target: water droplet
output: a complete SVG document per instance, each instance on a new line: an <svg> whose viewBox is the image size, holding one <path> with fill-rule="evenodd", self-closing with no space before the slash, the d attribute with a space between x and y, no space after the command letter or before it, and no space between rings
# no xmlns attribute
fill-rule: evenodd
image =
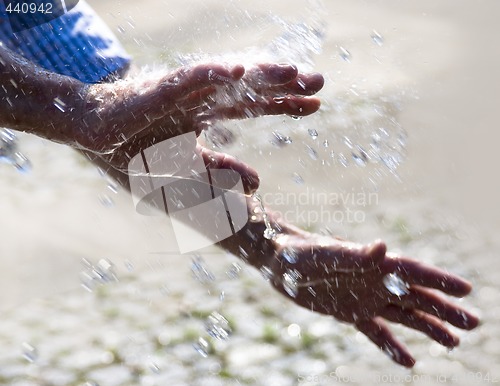
<svg viewBox="0 0 500 386"><path fill-rule="evenodd" d="M21 153L20 152L16 152L11 162L13 165L19 172L23 173L27 173L32 170L32 165L29 159Z"/></svg>
<svg viewBox="0 0 500 386"><path fill-rule="evenodd" d="M308 292L313 296L316 297L316 292L310 285L308 288Z"/></svg>
<svg viewBox="0 0 500 386"><path fill-rule="evenodd" d="M54 106L59 110L64 113L66 108L66 104L58 97L55 97L53 101Z"/></svg>
<svg viewBox="0 0 500 386"><path fill-rule="evenodd" d="M298 260L298 255L297 251L293 248L291 247L287 247L281 252L281 256L289 263L291 264L295 264Z"/></svg>
<svg viewBox="0 0 500 386"><path fill-rule="evenodd" d="M4 162L13 165L20 172L26 173L30 171L32 167L29 159L20 152L18 150L17 138L13 131L6 129L0 129L0 162Z"/></svg>
<svg viewBox="0 0 500 386"><path fill-rule="evenodd" d="M124 263L125 267L127 270L127 271L131 272L134 270L134 266L133 263L128 260L127 259Z"/></svg>
<svg viewBox="0 0 500 386"><path fill-rule="evenodd" d="M373 42L379 46L382 46L384 43L384 39L381 34L380 34L376 31L374 29L371 35L371 38Z"/></svg>
<svg viewBox="0 0 500 386"><path fill-rule="evenodd" d="M343 167L347 167L349 164L347 157L342 153L340 153L337 158L339 162Z"/></svg>
<svg viewBox="0 0 500 386"><path fill-rule="evenodd" d="M323 146L324 148L328 148L329 146L329 142L328 140L324 140L323 142Z"/></svg>
<svg viewBox="0 0 500 386"><path fill-rule="evenodd" d="M110 181L107 186L108 189L112 192L116 194L119 192L119 187L117 183L113 181Z"/></svg>
<svg viewBox="0 0 500 386"><path fill-rule="evenodd" d="M388 291L393 294L397 296L401 296L405 295L409 293L409 287L408 283L404 282L396 273L391 273L384 276L383 282Z"/></svg>
<svg viewBox="0 0 500 386"><path fill-rule="evenodd" d="M226 318L216 311L215 311L210 314L205 323L205 328L208 334L212 337L219 340L227 340L232 332L228 321Z"/></svg>
<svg viewBox="0 0 500 386"><path fill-rule="evenodd" d="M294 120L300 120L304 117L301 116L291 115L290 117Z"/></svg>
<svg viewBox="0 0 500 386"><path fill-rule="evenodd" d="M308 134L312 137L310 138L317 139L318 135L318 134L317 130L313 129L308 129Z"/></svg>
<svg viewBox="0 0 500 386"><path fill-rule="evenodd" d="M87 259L83 259L83 264L87 267L80 274L81 283L82 287L91 292L95 289L96 286L118 281L117 277L114 271L114 264L106 259L101 259L97 264L93 264L89 261Z"/></svg>
<svg viewBox="0 0 500 386"><path fill-rule="evenodd" d="M17 138L15 134L11 130L5 129L0 129L0 161L9 162L13 155L17 150Z"/></svg>
<svg viewBox="0 0 500 386"><path fill-rule="evenodd" d="M105 194L100 194L98 197L100 204L106 208L111 208L115 205L114 201L109 195Z"/></svg>
<svg viewBox="0 0 500 386"><path fill-rule="evenodd" d="M202 284L206 285L214 281L215 277L211 271L207 267L204 260L201 256L197 255L193 257L191 265L191 271L194 279L198 281Z"/></svg>
<svg viewBox="0 0 500 386"><path fill-rule="evenodd" d="M285 145L290 144L293 142L290 136L283 136L283 135L276 131L275 131L272 133L274 137L271 143L278 146L282 146Z"/></svg>
<svg viewBox="0 0 500 386"><path fill-rule="evenodd" d="M283 275L283 287L286 293L292 297L294 298L297 296L299 288L298 287L298 280L301 276L301 274L296 270L287 270Z"/></svg>
<svg viewBox="0 0 500 386"><path fill-rule="evenodd" d="M262 218L265 224L266 228L263 233L264 238L268 239L269 240L273 239L277 236L277 232L273 228L268 218L268 216L265 210L262 198L256 191L252 196L254 200L258 202L259 206L259 208L262 214Z"/></svg>
<svg viewBox="0 0 500 386"><path fill-rule="evenodd" d="M347 62L350 62L351 60L351 54L348 50L341 46L339 48L339 54L342 59Z"/></svg>
<svg viewBox="0 0 500 386"><path fill-rule="evenodd" d="M158 374L159 374L161 370L158 364L154 362L150 362L148 367L153 373Z"/></svg>
<svg viewBox="0 0 500 386"><path fill-rule="evenodd" d="M297 184L297 185L301 185L304 184L304 180L302 176L301 175L297 173L293 173L292 178L293 182Z"/></svg>
<svg viewBox="0 0 500 386"><path fill-rule="evenodd" d="M34 363L38 358L38 351L35 347L30 344L26 342L25 341L22 345L22 357L26 360L31 363Z"/></svg>
<svg viewBox="0 0 500 386"><path fill-rule="evenodd" d="M240 246L239 247L240 256L245 259L247 259L249 255L248 254L244 248Z"/></svg>
<svg viewBox="0 0 500 386"><path fill-rule="evenodd" d="M197 342L194 343L193 346L196 351L204 358L208 357L209 351L209 346L208 342L204 338L200 337Z"/></svg>
<svg viewBox="0 0 500 386"><path fill-rule="evenodd" d="M273 277L274 275L270 268L266 266L262 266L260 269L260 271L263 277L266 281L270 281Z"/></svg>
<svg viewBox="0 0 500 386"><path fill-rule="evenodd" d="M273 229L266 228L264 231L263 235L264 237L265 238L269 240L275 239L275 238L277 235L276 231Z"/></svg>
<svg viewBox="0 0 500 386"><path fill-rule="evenodd" d="M290 324L287 329L288 334L293 337L299 337L301 333L301 328L298 324L292 323L294 324Z"/></svg>
<svg viewBox="0 0 500 386"><path fill-rule="evenodd" d="M307 145L306 145L309 157L314 160L318 160L318 155L316 150L311 147Z"/></svg>
<svg viewBox="0 0 500 386"><path fill-rule="evenodd" d="M366 159L361 156L353 152L352 154L352 158L356 165L357 164L359 166L366 166Z"/></svg>
<svg viewBox="0 0 500 386"><path fill-rule="evenodd" d="M227 271L226 270L226 275L231 279L235 279L239 278L240 273L242 269L241 266L237 263L232 263L229 267Z"/></svg>
<svg viewBox="0 0 500 386"><path fill-rule="evenodd" d="M353 145L352 141L349 137L345 136L344 135L343 140L344 144L350 149L353 149Z"/></svg>

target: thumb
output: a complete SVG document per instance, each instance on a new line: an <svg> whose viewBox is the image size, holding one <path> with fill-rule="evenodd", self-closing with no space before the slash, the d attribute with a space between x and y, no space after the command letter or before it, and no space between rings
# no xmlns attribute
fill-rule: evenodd
<svg viewBox="0 0 500 386"><path fill-rule="evenodd" d="M199 149L206 166L210 169L227 169L232 170L240 174L245 194L251 194L256 191L259 186L260 181L256 170L245 163L232 156L225 153L218 152L199 146Z"/></svg>

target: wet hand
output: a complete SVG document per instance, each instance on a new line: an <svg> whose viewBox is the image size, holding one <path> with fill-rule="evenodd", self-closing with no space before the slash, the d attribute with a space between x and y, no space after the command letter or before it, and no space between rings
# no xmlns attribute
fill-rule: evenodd
<svg viewBox="0 0 500 386"><path fill-rule="evenodd" d="M303 232L279 236L277 240L277 257L272 271L276 274L275 287L299 305L313 311L332 316L341 321L351 323L398 363L410 368L416 362L407 349L389 329L387 321L401 324L421 332L442 345L452 348L459 344L459 338L447 328L446 323L462 329L471 330L479 324L478 318L446 298L442 293L460 298L471 292L471 285L460 277L409 258L387 253L385 244L379 241L367 246Z"/></svg>
<svg viewBox="0 0 500 386"><path fill-rule="evenodd" d="M301 116L312 114L320 108L320 100L313 95L322 88L324 81L320 74L300 74L294 65L261 64L247 70L240 65L201 64L192 67L179 69L170 74L139 82L126 80L108 84L91 85L87 92L86 112L79 125L77 140L79 147L100 157L115 168L126 170L130 158L151 145L187 132L194 131L198 134L216 121L282 114ZM247 166L220 153L205 151L206 163L241 170L250 170ZM257 174L253 171L250 185L245 186L247 191L256 190Z"/></svg>

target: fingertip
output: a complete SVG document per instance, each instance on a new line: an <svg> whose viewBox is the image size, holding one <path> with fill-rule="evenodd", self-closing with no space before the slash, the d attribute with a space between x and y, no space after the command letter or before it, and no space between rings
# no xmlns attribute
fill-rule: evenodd
<svg viewBox="0 0 500 386"><path fill-rule="evenodd" d="M260 185L260 179L256 172L254 173L250 173L246 175L242 176L242 181L244 189L246 195L251 195L256 192Z"/></svg>
<svg viewBox="0 0 500 386"><path fill-rule="evenodd" d="M470 314L466 315L464 315L464 326L466 330L471 330L476 328L481 324L481 320L477 316Z"/></svg>
<svg viewBox="0 0 500 386"><path fill-rule="evenodd" d="M414 367L415 363L416 365L416 360L411 356L407 355L409 356L403 356L403 358L399 363L405 367L410 368Z"/></svg>
<svg viewBox="0 0 500 386"><path fill-rule="evenodd" d="M233 80L240 80L243 76L245 73L245 68L243 65L239 64L237 64L231 69L230 73Z"/></svg>
<svg viewBox="0 0 500 386"><path fill-rule="evenodd" d="M312 88L313 88L316 90L314 91L318 91L322 89L325 83L325 80L322 74L318 73L314 73L310 74Z"/></svg>

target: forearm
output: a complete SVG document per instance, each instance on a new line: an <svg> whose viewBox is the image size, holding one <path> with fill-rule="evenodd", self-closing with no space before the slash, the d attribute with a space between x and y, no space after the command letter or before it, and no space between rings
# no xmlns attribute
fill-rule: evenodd
<svg viewBox="0 0 500 386"><path fill-rule="evenodd" d="M254 209L259 205L251 198L246 196L246 201L249 220L247 224L239 231L230 237L219 242L218 245L232 254L258 269L260 269L264 266L273 269L277 261L277 253L278 245L276 240L269 240L264 237L264 231L266 227L261 214ZM99 157L94 154L88 153L88 158L122 185L125 189L130 190L129 179L126 173L111 167ZM292 227L281 222L276 213L269 213L270 219L274 227L280 227L282 233L293 233L300 231Z"/></svg>
<svg viewBox="0 0 500 386"><path fill-rule="evenodd" d="M74 143L75 137L74 122L81 117L84 110L84 98L85 84L73 78L57 74L44 70L0 45L0 100L0 126L8 127L15 130L32 133L50 140L63 143Z"/></svg>

